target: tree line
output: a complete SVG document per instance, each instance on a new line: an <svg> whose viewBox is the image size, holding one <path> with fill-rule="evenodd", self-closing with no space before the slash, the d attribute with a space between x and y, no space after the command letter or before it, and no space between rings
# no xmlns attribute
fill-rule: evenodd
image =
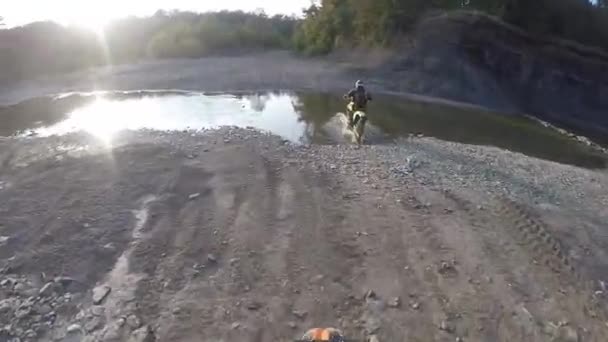
<svg viewBox="0 0 608 342"><path fill-rule="evenodd" d="M608 49L608 0L321 0L304 11L304 20L299 24L294 37L294 47L300 51L312 54L326 53L337 47L347 47L355 45L387 45L414 27L421 17L431 12L461 10L472 10L481 11L500 18L507 22L534 34L551 36Z"/></svg>
<svg viewBox="0 0 608 342"><path fill-rule="evenodd" d="M357 46L389 45L413 28L419 20L430 13L460 10L475 10L487 13L535 34L553 36L608 49L608 0L317 0L303 12L302 17L268 16L263 13L228 12L200 13L173 11L158 11L155 15L145 18L126 18L112 22L101 37L92 32L72 27L66 27L50 22L40 22L14 28L3 27L0 15L0 81L11 81L42 74L66 72L111 63L125 63L152 58L193 58L219 54L227 54L266 49L291 49L306 54L325 54L335 49Z"/></svg>
<svg viewBox="0 0 608 342"><path fill-rule="evenodd" d="M285 16L268 16L263 13L246 13L241 11L205 13L197 13L174 11L159 11L152 16L144 18L133 17L117 20L108 25L101 36L91 31L75 27L67 27L51 22L37 22L24 26L0 30L0 81L11 81L43 74L67 72L100 65L135 62L141 60L155 58L193 58L219 54L240 53L257 49L287 49L291 47L292 36L296 26L297 18Z"/></svg>

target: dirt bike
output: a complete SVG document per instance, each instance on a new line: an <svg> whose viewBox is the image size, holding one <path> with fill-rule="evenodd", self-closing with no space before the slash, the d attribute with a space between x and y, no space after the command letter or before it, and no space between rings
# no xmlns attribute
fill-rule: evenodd
<svg viewBox="0 0 608 342"><path fill-rule="evenodd" d="M354 134L357 144L361 145L363 141L364 133L365 129L365 125L368 119L365 111L361 110L354 110L355 106L354 102L350 102L347 106L347 110L346 110L348 118L349 124L349 128L351 128Z"/></svg>

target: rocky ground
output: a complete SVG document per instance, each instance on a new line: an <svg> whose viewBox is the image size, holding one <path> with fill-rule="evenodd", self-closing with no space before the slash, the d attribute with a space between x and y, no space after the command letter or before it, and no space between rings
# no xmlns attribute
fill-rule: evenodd
<svg viewBox="0 0 608 342"><path fill-rule="evenodd" d="M608 191L608 174L539 160L495 148L463 145L426 138L413 138L380 145L295 146L276 137L249 130L227 128L216 131L172 133L138 132L120 134L109 146L83 135L44 138L0 139L0 341L290 341L312 326L340 327L352 339L383 341L605 341L608 336L608 320L605 297L608 265Z"/></svg>

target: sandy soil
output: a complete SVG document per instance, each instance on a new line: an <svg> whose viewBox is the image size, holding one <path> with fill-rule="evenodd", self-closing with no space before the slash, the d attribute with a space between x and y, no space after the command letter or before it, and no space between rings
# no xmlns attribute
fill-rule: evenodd
<svg viewBox="0 0 608 342"><path fill-rule="evenodd" d="M387 341L605 341L608 336L605 285L607 269L608 176L605 171L592 171L534 159L494 148L461 145L428 138L419 138L372 146L294 146L280 139L249 130L227 128L217 131L173 133L151 132L124 133L109 147L80 134L63 137L0 140L0 341L290 341L312 326L339 326L352 339Z"/></svg>

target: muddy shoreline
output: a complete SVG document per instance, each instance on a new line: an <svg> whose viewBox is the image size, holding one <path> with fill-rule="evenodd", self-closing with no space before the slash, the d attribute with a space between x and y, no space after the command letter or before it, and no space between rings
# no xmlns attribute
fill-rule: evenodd
<svg viewBox="0 0 608 342"><path fill-rule="evenodd" d="M212 93L239 93L257 91L298 91L342 94L350 88L355 80L364 79L372 93L401 97L405 100L479 110L494 107L499 115L525 116L516 106L507 104L504 98L499 106L484 103L484 97L476 99L473 94L443 96L441 92L435 93L432 87L425 90L405 87L409 83L432 84L439 82L442 78L412 70L408 71L390 72L390 68L395 67L394 54L368 54L336 55L323 58L306 58L298 57L287 51L272 51L241 56L145 61L138 63L105 67L59 75L55 75L20 81L12 84L0 84L0 106L13 105L28 99L50 95L75 92L112 91L148 91ZM602 132L567 124L568 120L540 115L541 119L563 129L575 132L605 146L606 140ZM445 83L450 84L451 80L445 79Z"/></svg>
<svg viewBox="0 0 608 342"><path fill-rule="evenodd" d="M0 139L0 285L0 339L30 341L179 341L201 340L254 341L298 338L310 326L337 326L353 338L378 337L380 341L417 340L433 336L434 340L501 341L604 340L607 332L602 277L608 269L607 240L604 230L608 217L608 175L605 170L589 170L540 160L496 148L450 143L430 138L414 138L358 148L351 146L293 145L280 138L250 130L227 128L211 131L175 133L143 131L119 134L110 147L84 134L29 139Z"/></svg>
<svg viewBox="0 0 608 342"><path fill-rule="evenodd" d="M358 147L350 145L295 145L279 137L253 130L226 127L218 130L172 132L152 131L123 132L107 143L85 134L31 138L0 138L0 341L245 341L292 340L312 326L336 326L353 339L376 337L381 341L605 341L608 335L607 279L608 265L608 237L605 231L608 220L608 173L603 169L591 170L533 158L497 148L448 142L426 137L414 137ZM195 91L249 91L253 89L310 89L323 92L343 91L356 78L352 63L310 59L298 60L282 52L256 56L146 63L25 82L0 89L0 103L8 104L40 95L97 90L181 89ZM374 92L390 92L381 80L368 80Z"/></svg>

